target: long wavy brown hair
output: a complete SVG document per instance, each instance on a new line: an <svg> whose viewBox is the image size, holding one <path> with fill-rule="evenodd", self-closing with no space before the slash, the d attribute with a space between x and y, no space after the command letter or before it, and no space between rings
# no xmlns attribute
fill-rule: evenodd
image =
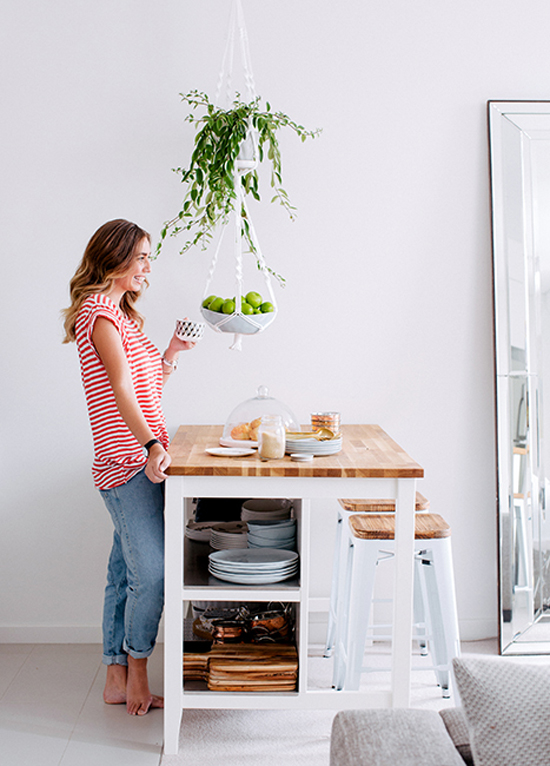
<svg viewBox="0 0 550 766"><path fill-rule="evenodd" d="M151 242L150 234L133 223L120 218L106 223L97 230L89 241L81 261L70 283L70 291L71 305L63 311L65 335L63 343L75 341L75 325L77 316L83 302L91 295L99 293L108 292L115 278L120 277L129 269L138 246L144 238ZM126 292L121 299L120 308L128 317L136 321L139 327L143 327L144 319L134 306L141 294L141 290L137 292Z"/></svg>

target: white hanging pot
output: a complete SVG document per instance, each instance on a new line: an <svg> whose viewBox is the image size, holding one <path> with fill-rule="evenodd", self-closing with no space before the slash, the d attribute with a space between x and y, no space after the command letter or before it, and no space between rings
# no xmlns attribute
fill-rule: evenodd
<svg viewBox="0 0 550 766"><path fill-rule="evenodd" d="M250 125L249 125L246 137L240 146L240 150L235 163L235 169L238 171L250 171L257 167L259 159L258 142L258 131Z"/></svg>

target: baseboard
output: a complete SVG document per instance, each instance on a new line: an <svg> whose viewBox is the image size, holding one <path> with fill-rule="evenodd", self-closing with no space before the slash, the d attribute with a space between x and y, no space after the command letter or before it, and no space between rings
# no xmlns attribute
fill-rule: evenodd
<svg viewBox="0 0 550 766"><path fill-rule="evenodd" d="M496 620L482 619L477 620L459 620L459 629L461 641L474 641L494 638L498 636L498 628ZM326 636L328 614L320 609L310 614L310 643L315 644L320 644L324 643Z"/></svg>
<svg viewBox="0 0 550 766"><path fill-rule="evenodd" d="M496 619L470 619L459 620L459 625L460 637L462 641L472 641L490 639L498 636L498 624Z"/></svg>
<svg viewBox="0 0 550 766"><path fill-rule="evenodd" d="M0 627L0 643L59 644L102 643L101 626L22 626L20 627ZM473 620L459 620L459 626L461 641L472 641L492 638L498 635L497 620L481 619ZM327 613L321 608L329 599L318 599L318 608L310 616L310 643L324 643L326 633L327 619ZM163 622L161 621L158 638L158 642L162 643L164 639Z"/></svg>
<svg viewBox="0 0 550 766"><path fill-rule="evenodd" d="M16 644L20 643L35 644L81 644L88 643L93 644L102 643L101 626L95 626L22 626L20 627L0 627L0 643L9 643Z"/></svg>
<svg viewBox="0 0 550 766"><path fill-rule="evenodd" d="M22 626L20 627L0 627L0 644L102 644L101 626ZM157 641L162 644L164 634L162 621Z"/></svg>

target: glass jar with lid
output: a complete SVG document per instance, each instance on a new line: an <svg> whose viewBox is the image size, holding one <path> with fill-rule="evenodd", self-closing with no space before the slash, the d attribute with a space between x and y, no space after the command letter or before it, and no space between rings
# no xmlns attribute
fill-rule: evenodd
<svg viewBox="0 0 550 766"><path fill-rule="evenodd" d="M280 415L285 430L294 431L299 431L300 427L291 409L284 403L270 396L267 386L259 386L256 396L241 403L232 411L225 424L220 444L227 447L242 446L249 446L254 447L258 446L258 435L261 419L264 415Z"/></svg>
<svg viewBox="0 0 550 766"><path fill-rule="evenodd" d="M261 419L258 434L258 455L263 460L281 459L285 453L285 439L286 431L282 419L280 415L264 415Z"/></svg>

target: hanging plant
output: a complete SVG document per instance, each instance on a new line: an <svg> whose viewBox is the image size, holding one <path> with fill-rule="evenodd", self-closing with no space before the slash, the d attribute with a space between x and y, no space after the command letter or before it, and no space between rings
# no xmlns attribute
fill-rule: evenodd
<svg viewBox="0 0 550 766"><path fill-rule="evenodd" d="M158 256L166 236L176 236L184 232L189 234L179 253L199 244L205 249L219 223L226 223L237 199L235 184L240 182L244 193L260 201L257 166L266 156L271 163L271 186L274 193L270 202L279 202L293 220L295 209L282 185L282 164L277 132L280 128L289 127L304 141L319 134L320 130L308 131L281 112L273 112L268 102L262 111L259 96L248 103L240 102L239 93L229 109L218 108L212 104L206 94L193 90L181 98L195 110L200 107L206 112L198 118L192 111L185 120L196 124L197 132L189 168L174 168L187 188L180 210L176 216L164 224L156 250ZM257 255L245 206L241 204L242 234L250 251Z"/></svg>

